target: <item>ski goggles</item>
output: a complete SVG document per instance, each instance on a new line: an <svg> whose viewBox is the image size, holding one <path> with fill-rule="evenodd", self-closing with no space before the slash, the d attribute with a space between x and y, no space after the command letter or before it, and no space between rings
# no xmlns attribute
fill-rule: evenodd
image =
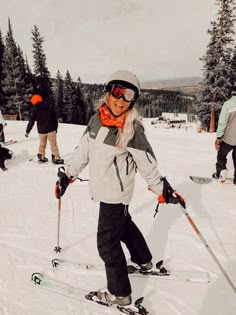
<svg viewBox="0 0 236 315"><path fill-rule="evenodd" d="M133 89L124 87L124 86L117 84L112 84L110 87L110 91L109 91L112 96L117 99L123 98L123 100L127 102L131 102L137 99L137 94Z"/></svg>

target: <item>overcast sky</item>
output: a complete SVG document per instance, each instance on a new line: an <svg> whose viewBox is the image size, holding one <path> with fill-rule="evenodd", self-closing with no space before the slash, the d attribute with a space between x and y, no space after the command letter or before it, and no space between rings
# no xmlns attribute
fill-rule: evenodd
<svg viewBox="0 0 236 315"><path fill-rule="evenodd" d="M47 65L53 78L58 69L64 77L67 68L75 80L79 76L83 82L104 82L111 72L118 69L126 69L135 72L142 81L157 79L193 76L201 76L202 63L198 60L206 52L206 46L209 40L207 33L211 21L216 19L217 7L214 0L0 0L0 26L3 36L6 36L8 16L10 17L13 29L14 37L16 41L27 56L32 68L32 48L31 29L37 25L44 40L43 48L47 58Z"/></svg>

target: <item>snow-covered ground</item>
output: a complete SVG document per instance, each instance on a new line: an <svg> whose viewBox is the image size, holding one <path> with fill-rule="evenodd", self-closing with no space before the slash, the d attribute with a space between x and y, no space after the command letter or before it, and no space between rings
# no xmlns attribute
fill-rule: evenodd
<svg viewBox="0 0 236 315"><path fill-rule="evenodd" d="M72 268L52 270L50 261L54 258L65 258L69 260L102 264L96 249L96 233L98 213L98 205L91 201L88 190L88 183L77 181L69 187L62 199L60 244L63 249L61 253L56 254L54 250L57 238L57 210L58 202L54 196L54 187L57 176L57 165L40 165L28 159L36 157L38 146L38 136L35 126L28 139L24 137L26 122L9 122L6 131L6 140L17 139L18 143L10 146L17 158L6 162L7 172L0 172L0 315L82 315L113 314L112 310L98 308L54 293L41 290L31 282L31 273L38 271L48 271L54 278L88 290L95 290L106 286L105 273L95 274L87 272L77 272ZM154 256L155 261L165 258L167 267L179 270L208 271L213 279L211 283L195 283L175 280L131 278L134 297L145 296L144 304L152 315L236 315L236 296L209 253L200 240L179 207L175 205L162 205L155 219L153 217L156 206L156 196L148 191L144 180L137 173L135 190L130 209L133 219L143 232ZM159 170L184 197L187 204L187 210L214 253L236 286L236 186L231 184L217 184L201 185L191 182L188 175L210 176L214 169L216 157L214 146L215 134L197 133L195 129L167 129L155 128L150 124L150 120L145 120L147 137L152 145L159 163ZM58 140L61 156L68 162L84 130L84 126L60 124L58 134ZM228 169L233 173L233 165L231 155L228 159ZM90 178L86 169L80 176L85 179ZM46 155L50 157L49 147Z"/></svg>

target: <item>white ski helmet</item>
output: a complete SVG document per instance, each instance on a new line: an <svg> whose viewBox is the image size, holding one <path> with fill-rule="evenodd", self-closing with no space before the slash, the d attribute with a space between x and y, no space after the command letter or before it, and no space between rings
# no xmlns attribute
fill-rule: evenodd
<svg viewBox="0 0 236 315"><path fill-rule="evenodd" d="M121 70L114 72L108 79L106 83L107 86L110 83L127 83L133 86L134 89L139 93L140 93L140 83L136 75L128 71L124 70Z"/></svg>
<svg viewBox="0 0 236 315"><path fill-rule="evenodd" d="M135 102L138 98L140 93L140 83L136 75L128 71L124 70L120 70L115 72L110 76L105 84L104 88L105 92L110 92L113 84L120 84L126 87L126 88L130 88L134 90L135 92L135 98L131 103L129 107L131 110Z"/></svg>

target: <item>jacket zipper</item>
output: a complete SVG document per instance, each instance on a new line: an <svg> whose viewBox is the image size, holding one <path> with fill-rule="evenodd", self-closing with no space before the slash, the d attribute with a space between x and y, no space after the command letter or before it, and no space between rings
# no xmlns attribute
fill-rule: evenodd
<svg viewBox="0 0 236 315"><path fill-rule="evenodd" d="M122 193L124 190L123 184L120 176L118 167L116 159L116 156L114 159L114 163L116 168L116 172L120 185Z"/></svg>

